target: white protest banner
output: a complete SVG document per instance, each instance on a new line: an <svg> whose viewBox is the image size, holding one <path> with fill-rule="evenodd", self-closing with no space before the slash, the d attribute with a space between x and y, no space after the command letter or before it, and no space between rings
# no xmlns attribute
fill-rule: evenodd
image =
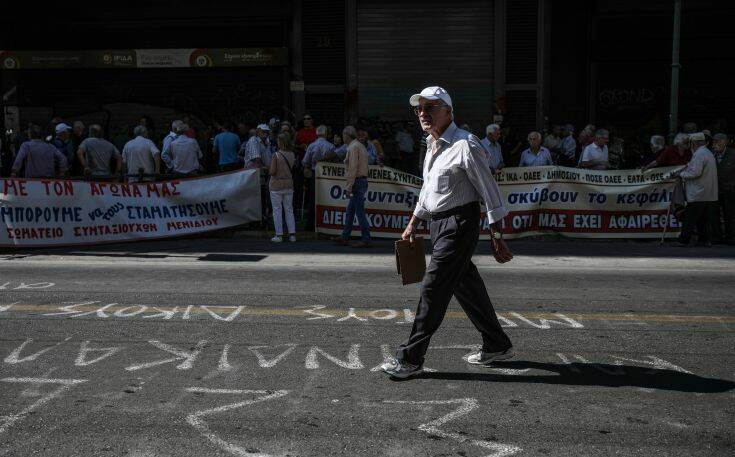
<svg viewBox="0 0 735 457"><path fill-rule="evenodd" d="M157 182L131 184L40 179L0 179L0 246L30 247L84 245L172 237L214 230L260 220L261 212L259 173L255 170L239 170L234 172L203 177Z"/></svg>
<svg viewBox="0 0 735 457"><path fill-rule="evenodd" d="M668 225L667 236L676 236L681 226L673 215L667 215L675 183L674 179L663 179L667 174L682 167L659 168L642 173L638 170L600 171L550 166L548 167L506 168L496 176L506 206L511 213L504 220L503 232L510 238L552 233L581 238L658 238ZM397 238L408 222L418 198L422 179L388 167L369 167L366 213L374 237ZM316 175L316 209L317 233L338 234L343 226L347 199L344 192L345 168L342 164L319 163ZM481 232L483 238L489 238L489 228L485 219ZM417 232L427 234L426 224L421 224Z"/></svg>
<svg viewBox="0 0 735 457"><path fill-rule="evenodd" d="M400 235L408 222L418 199L423 179L392 168L370 166L368 176L368 190L365 206L372 237L395 238ZM348 200L344 191L346 167L342 164L319 162L315 171L316 185L315 189L316 197L316 232L328 234L340 234L344 225L345 212ZM425 224L419 224L418 233L428 234ZM355 224L354 229L359 232L359 226Z"/></svg>
<svg viewBox="0 0 735 457"><path fill-rule="evenodd" d="M669 173L682 167L670 167L653 169L642 173L638 170L619 170L601 171L551 166L541 167L515 168L504 169L496 177L510 214L504 221L503 232L508 234L510 238L548 233L558 233L569 237L586 238L659 238L667 225L667 236L676 236L681 225L672 214L667 214L676 180L663 178Z"/></svg>

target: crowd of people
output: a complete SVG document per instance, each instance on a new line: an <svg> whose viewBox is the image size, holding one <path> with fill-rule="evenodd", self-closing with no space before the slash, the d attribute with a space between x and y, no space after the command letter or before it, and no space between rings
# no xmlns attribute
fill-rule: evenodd
<svg viewBox="0 0 735 457"><path fill-rule="evenodd" d="M47 131L32 123L5 159L4 169L12 176L32 178L80 178L94 180L122 180L133 182L186 177L243 169L260 169L262 173L264 220L272 220L277 233L272 241L282 241L284 213L289 239L294 240L296 214L308 231L314 228L315 168L319 161L346 162L348 148L344 135L333 131L329 125L319 125L307 112L296 126L275 117L254 127L241 122L223 122L196 129L188 115L172 121L166 135L157 135L151 119L144 115L134 127L121 129L116 135L107 134L99 123L87 127L81 120L69 123L54 118ZM644 171L653 167L688 166L680 176L687 181L688 211L680 216L684 222L681 241L685 245L696 230L700 243L722 242L733 243L735 239L735 154L725 133L698 129L695 123L686 123L668 145L664 135L652 135L646 151L626 152L623 139L610 133L615 129L587 125L576 135L573 124L555 125L542 131L530 131L522 141L511 127L500 122L488 124L481 138L491 172L496 173L504 168L553 165L600 170L639 168ZM356 139L367 151L368 165L391 166L415 175L421 175L426 145L426 138L413 122L391 122L361 118L354 127ZM696 153L703 147L708 155L706 160ZM693 193L688 190L698 187L706 191ZM459 127L471 132L471 128L465 124Z"/></svg>

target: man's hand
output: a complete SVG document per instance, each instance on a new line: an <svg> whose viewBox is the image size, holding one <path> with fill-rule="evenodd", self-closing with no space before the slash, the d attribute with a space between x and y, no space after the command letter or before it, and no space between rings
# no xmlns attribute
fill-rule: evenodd
<svg viewBox="0 0 735 457"><path fill-rule="evenodd" d="M404 231L402 235L402 239L404 240L408 240L412 243L414 242L415 226L412 220L407 226Z"/></svg>
<svg viewBox="0 0 735 457"><path fill-rule="evenodd" d="M498 263L504 263L508 262L514 258L512 253L506 244L503 239L492 239L491 244L493 252L493 256Z"/></svg>

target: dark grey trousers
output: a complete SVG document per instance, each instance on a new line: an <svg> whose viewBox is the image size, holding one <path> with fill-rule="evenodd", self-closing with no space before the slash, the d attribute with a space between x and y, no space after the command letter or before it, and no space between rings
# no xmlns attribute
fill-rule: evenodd
<svg viewBox="0 0 735 457"><path fill-rule="evenodd" d="M406 342L399 346L396 356L397 360L421 366L432 336L438 329L444 317L453 294L473 324L482 335L483 343L482 349L490 352L505 350L513 346L500 325L480 274L471 259L478 241L480 216L479 207L470 205L469 209L459 214L432 221L430 225L430 232L433 244L432 256L421 286L421 296L410 336Z"/></svg>

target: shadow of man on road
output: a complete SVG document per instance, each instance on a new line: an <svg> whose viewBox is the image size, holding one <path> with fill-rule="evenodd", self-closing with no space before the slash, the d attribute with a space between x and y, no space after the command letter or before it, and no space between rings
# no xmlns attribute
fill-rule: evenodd
<svg viewBox="0 0 735 457"><path fill-rule="evenodd" d="M497 362L487 368L476 368L471 372L426 372L414 379L437 379L441 380L503 382L579 386L624 387L635 387L662 390L697 393L720 393L727 392L735 388L735 382L722 379L700 377L688 372L666 369L625 365L592 363L550 363L527 361L513 361L511 362ZM546 374L534 375L531 370L555 373L552 375ZM489 371L493 368L503 370L499 372ZM514 370L511 375L507 370Z"/></svg>

